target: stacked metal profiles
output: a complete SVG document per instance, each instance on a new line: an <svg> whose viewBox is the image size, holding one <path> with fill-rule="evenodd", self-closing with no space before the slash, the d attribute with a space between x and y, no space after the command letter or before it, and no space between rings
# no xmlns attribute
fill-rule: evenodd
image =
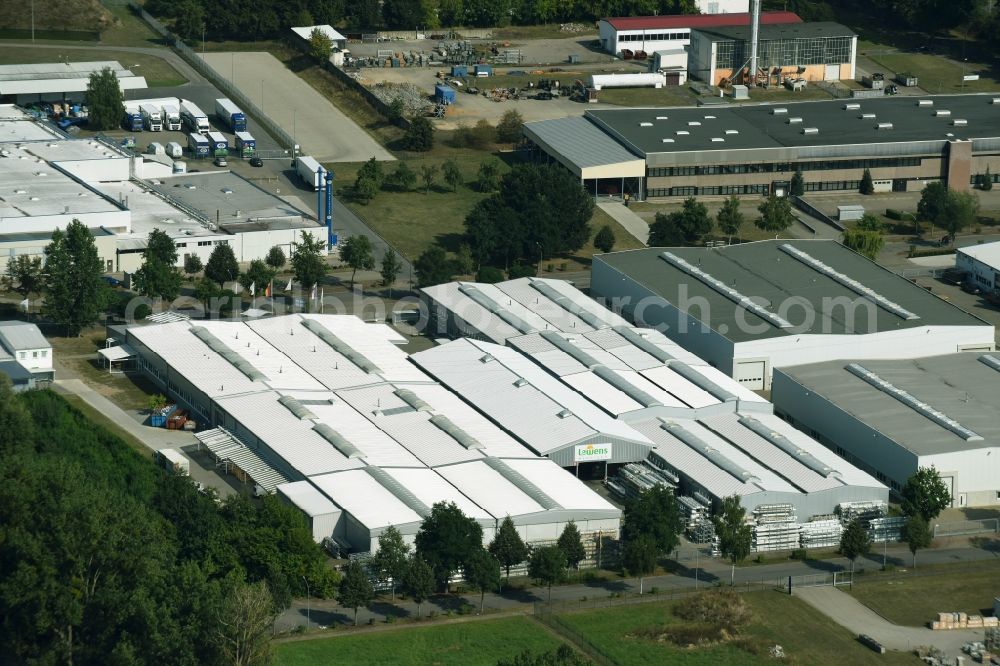
<svg viewBox="0 0 1000 666"><path fill-rule="evenodd" d="M887 510L887 506L885 502L881 501L861 501L857 502L847 502L839 504L837 508L837 513L840 517L842 523L845 527L851 522L856 519L860 521L863 526L867 527L869 522L873 519L885 517Z"/></svg>
<svg viewBox="0 0 1000 666"><path fill-rule="evenodd" d="M782 503L774 504L758 505L753 512L753 550L757 552L791 550L799 548L799 524L792 504Z"/></svg>
<svg viewBox="0 0 1000 666"><path fill-rule="evenodd" d="M616 477L608 481L608 486L610 490L624 499L634 497L642 492L661 485L673 490L676 488L676 479L672 479L663 471L643 463L629 463L620 469Z"/></svg>
<svg viewBox="0 0 1000 666"><path fill-rule="evenodd" d="M802 548L825 548L838 546L843 532L843 527L839 519L834 516L816 516L808 522L800 524L800 543Z"/></svg>
<svg viewBox="0 0 1000 666"><path fill-rule="evenodd" d="M708 543L715 536L708 509L698 501L688 496L677 496L678 506L685 528L685 532L691 540L697 543Z"/></svg>
<svg viewBox="0 0 1000 666"><path fill-rule="evenodd" d="M900 516L876 518L869 521L868 530L870 536L873 542L895 542L902 541L902 532L907 518Z"/></svg>

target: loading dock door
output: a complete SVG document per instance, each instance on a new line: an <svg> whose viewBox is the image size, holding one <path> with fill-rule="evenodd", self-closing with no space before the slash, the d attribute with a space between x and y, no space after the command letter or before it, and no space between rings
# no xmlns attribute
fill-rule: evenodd
<svg viewBox="0 0 1000 666"><path fill-rule="evenodd" d="M829 64L825 66L825 72L824 81L838 81L840 78L840 65L836 64L830 65Z"/></svg>
<svg viewBox="0 0 1000 666"><path fill-rule="evenodd" d="M752 390L764 390L764 385L765 361L749 361L747 362L738 362L736 366L735 379L748 388Z"/></svg>
<svg viewBox="0 0 1000 666"><path fill-rule="evenodd" d="M956 507L956 499L954 495L954 483L953 476L941 476L940 478L948 490L949 495L952 499L951 507Z"/></svg>

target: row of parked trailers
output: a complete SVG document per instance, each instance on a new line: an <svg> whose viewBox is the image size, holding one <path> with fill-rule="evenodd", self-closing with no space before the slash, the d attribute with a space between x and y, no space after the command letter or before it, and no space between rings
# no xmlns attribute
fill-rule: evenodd
<svg viewBox="0 0 1000 666"><path fill-rule="evenodd" d="M230 149L227 137L219 132L212 131L205 134L191 132L188 136L188 147L195 158L205 158L215 156L228 156ZM235 153L245 158L251 157L256 152L256 139L246 131L236 131L233 149Z"/></svg>
<svg viewBox="0 0 1000 666"><path fill-rule="evenodd" d="M124 121L125 129L136 132L145 131L180 131L184 125L191 133L208 134L211 130L207 114L191 101L174 98L142 100L126 102ZM247 132L247 116L228 98L214 100L216 116L234 133Z"/></svg>

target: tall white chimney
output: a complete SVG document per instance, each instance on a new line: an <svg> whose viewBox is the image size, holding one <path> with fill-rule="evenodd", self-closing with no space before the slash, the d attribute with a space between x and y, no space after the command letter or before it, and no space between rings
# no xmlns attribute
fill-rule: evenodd
<svg viewBox="0 0 1000 666"><path fill-rule="evenodd" d="M759 31L761 8L761 0L751 0L751 28L750 51L750 64L751 88L756 81L758 66L758 57Z"/></svg>

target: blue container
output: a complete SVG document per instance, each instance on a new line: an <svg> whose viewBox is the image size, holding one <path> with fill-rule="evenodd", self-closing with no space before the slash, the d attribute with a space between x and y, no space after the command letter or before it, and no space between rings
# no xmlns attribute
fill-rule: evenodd
<svg viewBox="0 0 1000 666"><path fill-rule="evenodd" d="M493 76L493 69L492 65L488 64L476 64L474 70L477 76L481 74L484 74L488 76Z"/></svg>
<svg viewBox="0 0 1000 666"><path fill-rule="evenodd" d="M448 85L438 84L435 87L435 101L444 104L453 104L456 100L456 91Z"/></svg>
<svg viewBox="0 0 1000 666"><path fill-rule="evenodd" d="M468 70L467 66L463 65L453 65L451 69L451 76L456 77L463 77L468 76Z"/></svg>

